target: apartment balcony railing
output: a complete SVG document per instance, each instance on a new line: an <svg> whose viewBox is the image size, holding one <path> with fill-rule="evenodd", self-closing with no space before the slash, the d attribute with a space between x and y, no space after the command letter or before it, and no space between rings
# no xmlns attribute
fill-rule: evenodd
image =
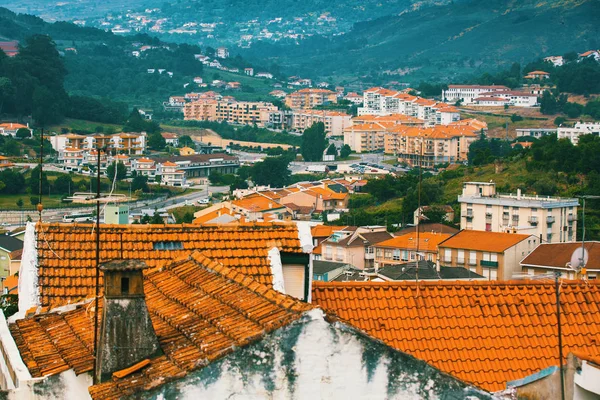
<svg viewBox="0 0 600 400"><path fill-rule="evenodd" d="M496 261L489 261L481 260L480 263L481 266L484 267L498 268L498 262Z"/></svg>
<svg viewBox="0 0 600 400"><path fill-rule="evenodd" d="M551 216L548 216L546 219L547 224L549 224L549 225L554 223L555 221L555 217Z"/></svg>
<svg viewBox="0 0 600 400"><path fill-rule="evenodd" d="M538 217L532 216L530 217L529 217L528 221L530 224L531 225L536 226L538 223Z"/></svg>
<svg viewBox="0 0 600 400"><path fill-rule="evenodd" d="M570 222L576 221L576 219L574 215L573 214L569 214L567 217L567 221Z"/></svg>

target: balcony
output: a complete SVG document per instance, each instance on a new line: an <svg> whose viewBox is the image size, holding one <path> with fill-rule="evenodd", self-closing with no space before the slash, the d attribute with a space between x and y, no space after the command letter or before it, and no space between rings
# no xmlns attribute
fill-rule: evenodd
<svg viewBox="0 0 600 400"><path fill-rule="evenodd" d="M480 266L484 267L493 268L498 268L498 262L496 261L490 261L480 260Z"/></svg>
<svg viewBox="0 0 600 400"><path fill-rule="evenodd" d="M532 216L528 219L529 224L533 226L537 226L538 222L538 217Z"/></svg>
<svg viewBox="0 0 600 400"><path fill-rule="evenodd" d="M567 221L570 222L576 221L576 219L574 215L573 214L569 214L567 217Z"/></svg>
<svg viewBox="0 0 600 400"><path fill-rule="evenodd" d="M551 216L548 216L546 219L547 224L550 225L554 223L555 221L555 217Z"/></svg>

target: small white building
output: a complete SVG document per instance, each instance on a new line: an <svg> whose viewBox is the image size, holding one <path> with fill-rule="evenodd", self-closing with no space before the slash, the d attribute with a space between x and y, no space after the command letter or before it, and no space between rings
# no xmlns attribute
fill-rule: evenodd
<svg viewBox="0 0 600 400"><path fill-rule="evenodd" d="M225 47L220 47L216 49L216 57L223 59L227 59L229 56L229 52L227 48Z"/></svg>
<svg viewBox="0 0 600 400"><path fill-rule="evenodd" d="M500 107L502 107L509 104L509 101L507 99L500 97L484 96L482 97L478 97L473 99L471 104L479 106Z"/></svg>
<svg viewBox="0 0 600 400"><path fill-rule="evenodd" d="M473 103L474 99L481 97L483 93L494 92L510 91L509 87L498 85L449 85L448 89L442 91L442 97L445 102L455 102L460 101L465 105Z"/></svg>
<svg viewBox="0 0 600 400"><path fill-rule="evenodd" d="M596 136L600 135L600 122L577 122L573 128L567 127L559 127L557 130L557 139L568 139L575 145L577 145L579 141L579 137L583 135L591 134Z"/></svg>
<svg viewBox="0 0 600 400"><path fill-rule="evenodd" d="M555 67L560 66L561 66L564 64L564 60L562 56L550 56L544 58L544 61L552 63Z"/></svg>
<svg viewBox="0 0 600 400"><path fill-rule="evenodd" d="M245 68L244 71L245 75L252 76L254 76L254 69L252 68Z"/></svg>

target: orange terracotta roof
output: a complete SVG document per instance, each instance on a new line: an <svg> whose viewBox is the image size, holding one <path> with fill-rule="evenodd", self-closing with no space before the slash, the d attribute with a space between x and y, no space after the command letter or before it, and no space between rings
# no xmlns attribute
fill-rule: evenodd
<svg viewBox="0 0 600 400"><path fill-rule="evenodd" d="M178 165L178 164L168 161L165 162L161 164L163 165L161 166L166 167L177 167Z"/></svg>
<svg viewBox="0 0 600 400"><path fill-rule="evenodd" d="M111 380L88 388L93 400L119 399L180 378L242 347L262 339L265 335L298 319L313 306L274 290L239 272L239 268L228 268L195 251L188 257L161 268L154 268L144 273L144 289L148 309L153 326L164 354L150 360L150 364L135 371L125 371ZM93 348L94 302L79 305L72 311L41 314L19 320L9 326L24 361L33 377L52 375L71 369L77 374L93 370Z"/></svg>
<svg viewBox="0 0 600 400"><path fill-rule="evenodd" d="M22 129L20 128L30 129L25 125L24 125L17 123L2 123L1 125L0 123L0 128L9 129Z"/></svg>
<svg viewBox="0 0 600 400"><path fill-rule="evenodd" d="M193 221L194 224L204 224L209 223L219 217L223 215L228 215L232 216L237 215L232 211L225 207L223 207L210 212L206 214L196 218ZM244 222L244 217L240 216L239 222Z"/></svg>
<svg viewBox="0 0 600 400"><path fill-rule="evenodd" d="M9 294L18 294L18 276L16 275L12 275L5 278L3 283L3 287L7 292Z"/></svg>
<svg viewBox="0 0 600 400"><path fill-rule="evenodd" d="M382 247L404 249L416 249L417 243L417 238L416 231L399 236L393 238L377 244L376 247ZM419 232L419 250L429 252L437 252L438 244L453 235L447 234L427 232Z"/></svg>
<svg viewBox="0 0 600 400"><path fill-rule="evenodd" d="M471 282L349 282L331 283L313 282L312 302L335 314L344 321L391 346L412 355L457 378L491 392L506 389L506 382L523 378L550 366L558 365L556 309L554 283L538 281L502 282L475 281ZM561 302L564 313L561 317L564 355L574 351L584 351L590 354L600 354L600 342L595 340L600 334L600 282L564 282L561 286Z"/></svg>
<svg viewBox="0 0 600 400"><path fill-rule="evenodd" d="M529 72L529 75L551 75L547 72L543 71L533 71Z"/></svg>
<svg viewBox="0 0 600 400"><path fill-rule="evenodd" d="M146 158L141 158L137 159L137 162L140 163L154 163L154 161L150 159Z"/></svg>
<svg viewBox="0 0 600 400"><path fill-rule="evenodd" d="M271 248L276 247L285 252L301 252L297 228L294 224L278 224L255 223L229 226L179 224L163 225L101 225L101 260L105 261L118 258L129 259L142 259L151 267L165 264L176 258L187 256L194 250L198 250L208 257L215 259L227 266L231 266L263 283L272 284L272 275L267 253ZM38 277L40 288L40 301L43 306L57 306L80 301L94 293L95 268L95 244L91 224L37 224L38 238ZM165 244L167 248L172 244L175 249L161 249ZM39 234L42 226L44 234Z"/></svg>
<svg viewBox="0 0 600 400"><path fill-rule="evenodd" d="M263 212L271 210L276 209L284 208L285 207L273 199L270 199L259 194L253 194L238 200L235 200L231 202L232 205L247 210L251 212Z"/></svg>
<svg viewBox="0 0 600 400"><path fill-rule="evenodd" d="M309 193L313 195L320 196L325 200L331 200L329 199L338 200L343 200L348 197L348 193L338 193L332 190L320 187L314 186L307 190L306 193Z"/></svg>
<svg viewBox="0 0 600 400"><path fill-rule="evenodd" d="M330 237L332 233L337 231L342 230L346 227L342 226L336 226L320 225L316 225L311 228L311 234L313 238L325 238Z"/></svg>
<svg viewBox="0 0 600 400"><path fill-rule="evenodd" d="M518 243L531 237L531 235L496 232L477 231L473 230L462 230L439 244L439 248L449 248L484 251L495 252L502 252Z"/></svg>

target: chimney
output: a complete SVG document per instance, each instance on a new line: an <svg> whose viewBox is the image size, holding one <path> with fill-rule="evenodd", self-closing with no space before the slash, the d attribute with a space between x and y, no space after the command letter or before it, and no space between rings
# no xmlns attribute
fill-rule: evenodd
<svg viewBox="0 0 600 400"><path fill-rule="evenodd" d="M95 375L99 383L111 379L112 373L131 366L145 359L154 357L162 353L157 337L152 324L146 304L143 286L143 269L147 268L146 263L140 260L113 260L103 264L100 268L104 274L104 291L102 317L102 323L100 327Z"/></svg>
<svg viewBox="0 0 600 400"><path fill-rule="evenodd" d="M519 199L521 199L521 193L522 195L521 190L522 189L517 189L517 199L521 200Z"/></svg>

